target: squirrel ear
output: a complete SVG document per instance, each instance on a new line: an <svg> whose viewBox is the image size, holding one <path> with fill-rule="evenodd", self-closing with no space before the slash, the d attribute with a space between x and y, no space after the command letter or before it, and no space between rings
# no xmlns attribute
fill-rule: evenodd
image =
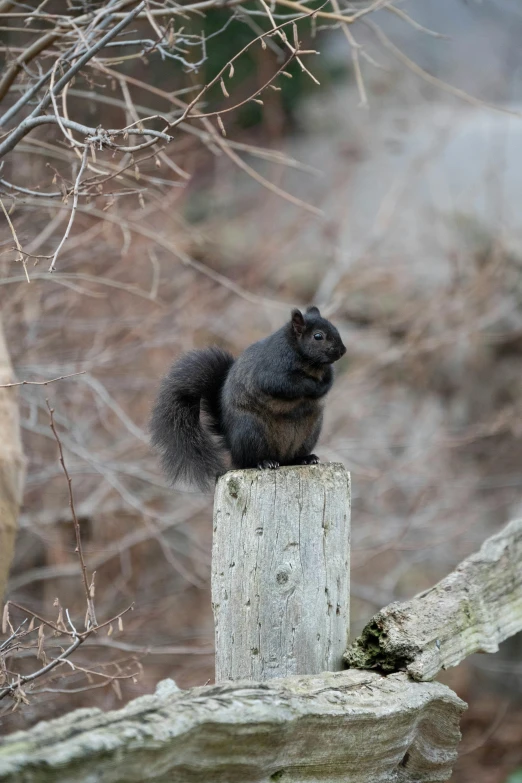
<svg viewBox="0 0 522 783"><path fill-rule="evenodd" d="M293 309L291 315L291 321L293 330L298 336L302 335L305 329L305 323L303 315L299 309Z"/></svg>
<svg viewBox="0 0 522 783"><path fill-rule="evenodd" d="M306 313L312 315L319 317L320 317L320 313L319 309L315 306L310 306L306 308Z"/></svg>

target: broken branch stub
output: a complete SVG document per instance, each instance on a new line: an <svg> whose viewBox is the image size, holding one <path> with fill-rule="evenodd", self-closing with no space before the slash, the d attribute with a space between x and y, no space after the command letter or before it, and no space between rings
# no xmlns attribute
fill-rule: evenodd
<svg viewBox="0 0 522 783"><path fill-rule="evenodd" d="M360 637L351 644L345 654L345 661L350 667L367 669L372 668L387 672L405 670L416 680L425 681L433 679L440 670L455 666L470 654L478 652L497 652L499 643L522 630L522 520L516 520L507 525L502 531L486 540L479 551L465 560L450 574L432 588L407 602L393 603L379 611L365 627Z"/></svg>

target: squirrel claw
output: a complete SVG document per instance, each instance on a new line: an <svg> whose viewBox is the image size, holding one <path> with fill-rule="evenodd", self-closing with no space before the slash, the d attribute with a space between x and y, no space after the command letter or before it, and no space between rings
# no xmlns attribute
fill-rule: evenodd
<svg viewBox="0 0 522 783"><path fill-rule="evenodd" d="M301 464L306 465L313 465L318 464L320 463L320 459L315 454L311 454L301 459Z"/></svg>
<svg viewBox="0 0 522 783"><path fill-rule="evenodd" d="M258 468L262 470L265 469L276 469L280 467L280 463L276 461L272 460L264 460L259 463L258 464Z"/></svg>

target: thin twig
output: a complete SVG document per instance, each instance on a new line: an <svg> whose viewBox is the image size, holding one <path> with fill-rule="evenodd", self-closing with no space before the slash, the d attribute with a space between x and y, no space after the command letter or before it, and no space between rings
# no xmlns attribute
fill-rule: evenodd
<svg viewBox="0 0 522 783"><path fill-rule="evenodd" d="M295 46L290 43L283 29L279 29L283 26L277 26L270 9L265 0L259 0L268 17L274 31L278 31L279 38L288 49L293 57L295 57L303 72L307 73L310 78L319 86L319 82L317 79L305 66L298 54L299 44L297 40L295 42ZM310 12L310 16L314 15L315 9ZM293 25L298 20L292 20ZM294 31L297 29L295 26Z"/></svg>
<svg viewBox="0 0 522 783"><path fill-rule="evenodd" d="M45 625L51 628L56 632L60 634L65 634L71 637L77 635L83 639L87 637L110 624L115 622L126 614L134 609L134 604L130 604L121 612L100 624L91 627L85 631L76 633L68 630L64 627L60 628L53 622L48 620L29 608L19 604L12 600L8 600L7 605L15 607L26 614L35 618Z"/></svg>
<svg viewBox="0 0 522 783"><path fill-rule="evenodd" d="M62 118L60 117L56 97L54 90L55 82L55 76L56 70L60 62L58 58L54 64L52 71L50 89L50 94L57 122L65 137L73 147L80 147L84 148L86 146L84 143L76 141L72 134L65 127ZM68 116L64 119L68 120Z"/></svg>
<svg viewBox="0 0 522 783"><path fill-rule="evenodd" d="M0 158L15 148L21 140L35 128L45 124L56 124L82 133L88 137L88 141L106 147L119 149L125 152L138 150L140 147L131 147L116 144L111 138L116 135L140 135L150 136L154 139L160 139L167 142L171 140L171 136L164 132L147 129L142 130L138 129L127 131L123 129L98 129L80 124L74 121L52 115L44 115L32 118L28 118L20 123L17 127L0 145Z"/></svg>
<svg viewBox="0 0 522 783"><path fill-rule="evenodd" d="M16 233L12 222L8 213L4 205L2 200L0 198L0 204L1 206L9 226L19 255L18 260L22 262L25 275L28 283L30 282L29 276L27 270L24 254Z"/></svg>
<svg viewBox="0 0 522 783"><path fill-rule="evenodd" d="M31 609L19 604L16 601L10 600L7 603L8 606L13 606L30 616L34 617L42 623L50 628L58 634L66 634L72 637L74 634L66 629L58 627L55 623L46 619Z"/></svg>
<svg viewBox="0 0 522 783"><path fill-rule="evenodd" d="M43 385L45 386L51 383L72 377L80 375L85 374L86 371L80 371L55 378L43 381L29 381L25 380L17 382L6 384L0 384L0 388L7 388L25 385Z"/></svg>
<svg viewBox="0 0 522 783"><path fill-rule="evenodd" d="M20 629L24 626L27 621L27 617L12 633L0 646L0 652L4 651L11 641L19 636Z"/></svg>
<svg viewBox="0 0 522 783"><path fill-rule="evenodd" d="M450 39L450 36L440 33L425 27L411 17L403 10L395 6L390 4L383 9L396 15L415 29L432 37L443 39Z"/></svg>
<svg viewBox="0 0 522 783"><path fill-rule="evenodd" d="M145 0L142 0L136 8L124 15L124 18L117 24L104 36L81 56L77 61L64 75L56 84L53 91L57 95L67 83L68 84L78 71L99 51L134 19L145 7ZM47 95L32 112L30 116L32 118L36 117L49 106L52 100L50 95Z"/></svg>
<svg viewBox="0 0 522 783"><path fill-rule="evenodd" d="M57 258L60 251L68 237L73 224L78 202L80 181L86 165L89 148L85 145L82 156L81 164L75 183L73 193L73 203L70 217L64 234L61 241L56 250L52 258L48 272L54 272Z"/></svg>
<svg viewBox="0 0 522 783"><path fill-rule="evenodd" d="M46 34L41 38L37 40L23 50L13 63L8 67L0 83L0 100L2 100L8 92L10 87L24 66L46 49L50 47L60 36L61 32L55 30Z"/></svg>
<svg viewBox="0 0 522 783"><path fill-rule="evenodd" d="M341 24L341 28L349 44L352 57L352 61L354 69L360 100L359 107L368 107L368 100L361 69L359 51L360 47L350 29L349 25L343 22ZM336 13L340 13L340 9L338 0L331 0L332 7Z"/></svg>
<svg viewBox="0 0 522 783"><path fill-rule="evenodd" d="M286 20L279 25L274 24L273 28L267 31L263 31L260 35L250 41L238 52L231 58L227 62L216 74L185 107L183 114L178 118L169 124L170 129L175 128L190 116L193 108L201 99L206 92L222 78L226 71L229 71L231 65L249 49L254 44L258 41L264 41L265 37L278 33L284 36L281 40L287 40L282 31L284 27L297 21L295 18L290 20ZM301 18L307 18L316 13L315 10L311 11L307 9ZM291 44L289 48L293 51Z"/></svg>
<svg viewBox="0 0 522 783"><path fill-rule="evenodd" d="M69 498L69 503L74 525L76 540L76 549L80 562L87 606L86 628L93 627L97 625L91 587L87 577L87 571L83 553L81 537L80 526L76 513L72 488L72 480L68 472L64 459L61 441L55 426L54 417L54 411L46 399L46 403L50 416L50 426L58 446L59 454L59 460L66 478L68 486Z"/></svg>
<svg viewBox="0 0 522 783"><path fill-rule="evenodd" d="M324 212L320 209L279 188L260 174L248 164L238 155L224 143L224 142L216 132L215 140L227 156L236 163L237 166L247 172L250 176L264 187L289 202L319 217L324 217Z"/></svg>
<svg viewBox="0 0 522 783"><path fill-rule="evenodd" d="M73 642L58 658L54 659L47 665L29 675L23 676L19 675L17 681L9 685L0 690L0 700L6 696L15 693L17 689L26 683L30 682L47 673L66 660L82 643L85 637L77 636L76 637Z"/></svg>
<svg viewBox="0 0 522 783"><path fill-rule="evenodd" d="M495 104L489 103L478 98L434 76L420 66L414 61L409 58L400 48L395 45L379 26L369 19L365 19L363 23L372 30L383 45L412 72L419 76L425 81L454 96L474 106L485 107L494 111L511 116L522 117L522 112Z"/></svg>

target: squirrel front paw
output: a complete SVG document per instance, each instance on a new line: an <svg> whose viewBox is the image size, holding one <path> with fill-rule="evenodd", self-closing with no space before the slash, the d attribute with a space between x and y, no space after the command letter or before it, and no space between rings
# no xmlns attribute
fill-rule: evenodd
<svg viewBox="0 0 522 783"><path fill-rule="evenodd" d="M313 465L318 464L320 463L320 459L315 454L311 454L301 459L300 464L305 465Z"/></svg>
<svg viewBox="0 0 522 783"><path fill-rule="evenodd" d="M280 467L280 463L274 460L264 460L259 463L258 464L258 468L262 470L265 469L276 469Z"/></svg>

